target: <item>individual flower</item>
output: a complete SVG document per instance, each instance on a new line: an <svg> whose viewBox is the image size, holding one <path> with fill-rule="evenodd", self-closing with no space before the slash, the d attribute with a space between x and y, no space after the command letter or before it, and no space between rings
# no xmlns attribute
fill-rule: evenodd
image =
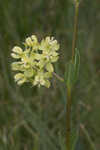
<svg viewBox="0 0 100 150"><path fill-rule="evenodd" d="M59 45L57 41L58 40L54 40L54 37L49 38L51 37L47 37L41 41L39 49L42 50L44 58L48 60L49 61L50 60L52 62L56 62L58 58L58 55L57 50L59 49Z"/></svg>
<svg viewBox="0 0 100 150"><path fill-rule="evenodd" d="M20 47L16 46L12 49L12 51L11 56L16 59L17 59L21 58L21 53L22 55L23 51Z"/></svg>
<svg viewBox="0 0 100 150"><path fill-rule="evenodd" d="M49 72L48 74L43 72L38 72L38 73L35 77L34 82L33 80L33 85L38 85L40 88L40 85L45 86L48 88L50 87L50 81L47 79L51 77L51 74Z"/></svg>
<svg viewBox="0 0 100 150"><path fill-rule="evenodd" d="M25 74L19 73L17 73L14 77L16 83L17 81L18 86L19 85L23 84L26 80L25 76L23 75Z"/></svg>
<svg viewBox="0 0 100 150"><path fill-rule="evenodd" d="M55 51L56 49L56 52L59 48L59 45L57 41L58 40L54 40L54 37L49 38L51 37L47 37L41 41L40 48L42 50L46 50L44 49L48 50L53 49Z"/></svg>
<svg viewBox="0 0 100 150"><path fill-rule="evenodd" d="M25 46L28 46L32 48L32 50L38 50L39 46L39 43L37 37L35 35L31 35L33 36L26 38L25 43L24 42Z"/></svg>
<svg viewBox="0 0 100 150"><path fill-rule="evenodd" d="M54 40L54 37L47 37L41 41L39 43L37 38L35 35L31 35L33 36L26 38L25 42L24 43L24 49L21 48L17 46L15 46L12 50L11 56L15 59L16 59L16 61L12 63L12 70L18 72L14 77L14 78L18 85L20 85L26 82L32 82L30 83L34 86L36 85L40 87L41 85L46 87L49 88L50 86L50 81L49 81L52 76L52 75L54 71L53 63L57 61L59 57L58 54L59 45L57 41L58 40Z"/></svg>

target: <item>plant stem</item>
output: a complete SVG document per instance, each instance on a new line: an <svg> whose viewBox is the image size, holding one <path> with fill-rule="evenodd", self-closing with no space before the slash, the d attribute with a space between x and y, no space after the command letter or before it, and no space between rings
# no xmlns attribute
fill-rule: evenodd
<svg viewBox="0 0 100 150"><path fill-rule="evenodd" d="M77 38L78 26L78 21L79 7L79 2L76 0L75 1L75 11L74 24L74 30L73 35L72 48L72 63L74 60L75 51Z"/></svg>
<svg viewBox="0 0 100 150"><path fill-rule="evenodd" d="M67 99L66 114L66 122L67 120L66 129L66 136L67 140L66 138L66 144L67 150L71 150L71 143L70 139L71 135L71 91L72 93L71 89L73 89L71 87L67 87ZM77 39L78 25L78 20L79 6L79 1L77 0L75 0L75 10L74 25L73 39L72 44L72 61L74 64L74 59L76 44Z"/></svg>
<svg viewBox="0 0 100 150"><path fill-rule="evenodd" d="M66 113L66 119L67 123L66 130L66 135L67 137L66 142L67 150L70 150L70 136L71 132L70 134L71 130L71 88L68 87L67 90L67 100Z"/></svg>

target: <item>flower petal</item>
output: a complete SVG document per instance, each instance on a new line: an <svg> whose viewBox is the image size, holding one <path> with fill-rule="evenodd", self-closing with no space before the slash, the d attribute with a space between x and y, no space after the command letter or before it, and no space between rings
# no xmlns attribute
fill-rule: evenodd
<svg viewBox="0 0 100 150"><path fill-rule="evenodd" d="M11 53L11 56L16 59L19 59L21 57L17 54L13 53Z"/></svg>
<svg viewBox="0 0 100 150"><path fill-rule="evenodd" d="M21 54L23 51L20 47L16 46L11 50L16 53Z"/></svg>
<svg viewBox="0 0 100 150"><path fill-rule="evenodd" d="M49 72L53 72L54 70L53 65L50 63L49 62L46 66L47 71Z"/></svg>

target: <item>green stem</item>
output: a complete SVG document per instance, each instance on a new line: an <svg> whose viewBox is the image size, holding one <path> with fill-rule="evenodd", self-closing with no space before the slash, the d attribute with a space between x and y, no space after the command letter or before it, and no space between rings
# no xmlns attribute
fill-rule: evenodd
<svg viewBox="0 0 100 150"><path fill-rule="evenodd" d="M70 145L71 147L70 143L71 145L70 140L70 136L71 132L70 134L71 130L71 88L68 87L67 90L67 100L66 113L66 119L67 123L66 130L66 138L67 136L66 142L67 150L70 150Z"/></svg>
<svg viewBox="0 0 100 150"><path fill-rule="evenodd" d="M71 150L71 143L70 139L71 133L71 88L69 87L67 87L67 99L66 114L66 122L67 120L66 129L66 136L67 140L66 138L66 144L67 150ZM75 0L75 11L74 26L73 38L72 45L72 61L74 64L74 58L76 45L77 39L78 25L78 18L79 8L79 4L78 0Z"/></svg>
<svg viewBox="0 0 100 150"><path fill-rule="evenodd" d="M72 48L72 63L74 60L75 51L77 38L78 26L78 21L79 7L79 2L76 0L75 3L75 11L74 24L74 30L73 35Z"/></svg>

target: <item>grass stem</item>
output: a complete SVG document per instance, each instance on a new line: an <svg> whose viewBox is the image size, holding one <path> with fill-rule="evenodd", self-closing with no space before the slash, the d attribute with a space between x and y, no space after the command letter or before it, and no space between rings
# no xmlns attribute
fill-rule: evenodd
<svg viewBox="0 0 100 150"><path fill-rule="evenodd" d="M71 130L71 88L68 87L67 90L67 100L66 113L66 122L67 120L66 133L67 137L66 142L67 150L70 150L70 145L71 147L70 143L71 145L70 140L70 136L71 132L70 134Z"/></svg>
<svg viewBox="0 0 100 150"><path fill-rule="evenodd" d="M74 30L73 35L72 48L72 63L74 60L75 51L77 38L78 26L78 21L79 7L79 2L76 0L75 3L75 11L74 24Z"/></svg>
<svg viewBox="0 0 100 150"><path fill-rule="evenodd" d="M72 92L71 94L71 88L69 87L67 87L67 99L66 114L66 122L67 120L66 129L67 132L66 135L67 140L66 138L66 144L67 150L71 150L71 143L70 139L71 133L71 96ZM75 0L75 10L74 25L73 39L72 44L72 62L74 63L75 50L76 46L77 37L78 27L78 21L79 7L79 1L77 0Z"/></svg>

